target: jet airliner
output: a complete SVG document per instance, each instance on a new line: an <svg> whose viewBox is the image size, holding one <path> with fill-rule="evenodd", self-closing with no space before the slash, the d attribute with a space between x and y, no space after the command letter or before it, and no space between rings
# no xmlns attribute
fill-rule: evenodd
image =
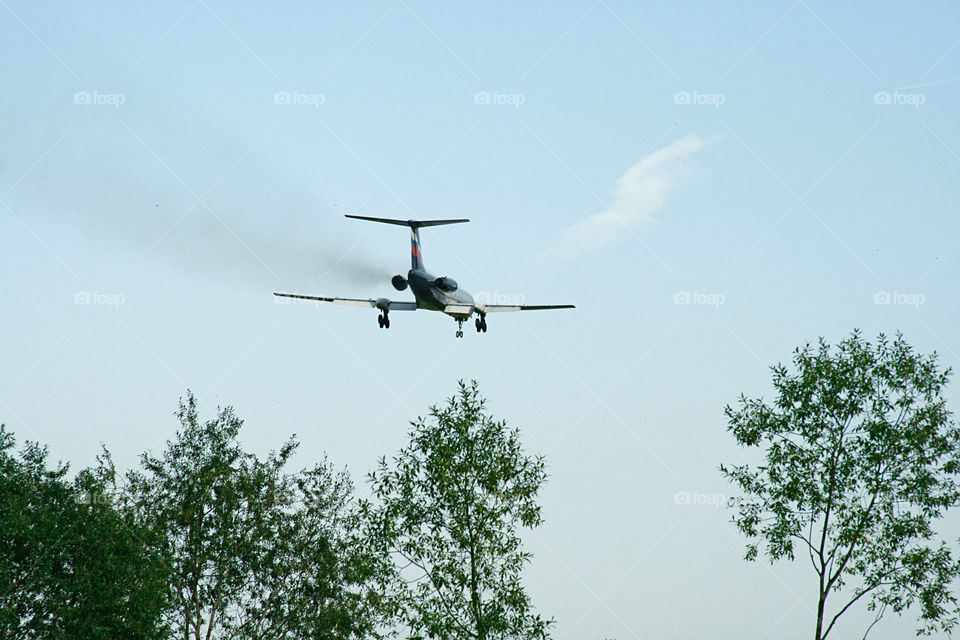
<svg viewBox="0 0 960 640"><path fill-rule="evenodd" d="M528 311L574 308L574 305L534 305L488 304L477 301L451 277L435 277L425 270L422 255L419 228L469 222L468 219L428 220L401 220L351 215L347 214L349 218L409 227L411 232L411 268L405 277L399 274L392 278L391 283L396 290L403 291L409 287L415 297L415 301L397 301L386 298L362 299L327 297L275 292L274 296L329 302L337 304L379 309L378 322L379 326L386 329L390 327L389 311L411 311L422 309L442 312L454 318L458 324L456 337L463 338L462 324L476 313L475 328L478 333L487 331L486 314L497 312Z"/></svg>

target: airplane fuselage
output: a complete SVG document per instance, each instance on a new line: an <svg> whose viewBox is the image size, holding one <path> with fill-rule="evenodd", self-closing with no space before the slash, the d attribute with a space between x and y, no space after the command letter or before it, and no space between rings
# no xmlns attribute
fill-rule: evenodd
<svg viewBox="0 0 960 640"><path fill-rule="evenodd" d="M439 279L422 269L410 269L407 275L407 281L417 301L418 308L442 311L449 305L474 305L474 299L470 293L459 287L451 291L442 290L435 282Z"/></svg>

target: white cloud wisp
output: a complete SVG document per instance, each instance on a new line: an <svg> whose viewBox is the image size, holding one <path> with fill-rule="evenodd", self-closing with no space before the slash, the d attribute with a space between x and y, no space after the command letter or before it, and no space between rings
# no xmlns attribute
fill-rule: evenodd
<svg viewBox="0 0 960 640"><path fill-rule="evenodd" d="M665 147L648 154L630 168L617 180L612 204L602 212L589 216L567 228L558 242L545 253L551 257L571 257L597 249L621 237L624 233L653 220L655 215L663 206L669 194L676 186L683 172L685 159L702 148L707 143L695 135L689 135Z"/></svg>

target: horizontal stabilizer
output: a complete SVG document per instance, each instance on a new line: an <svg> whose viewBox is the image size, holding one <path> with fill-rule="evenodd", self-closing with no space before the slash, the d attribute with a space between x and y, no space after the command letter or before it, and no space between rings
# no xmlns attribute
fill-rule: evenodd
<svg viewBox="0 0 960 640"><path fill-rule="evenodd" d="M416 228L469 222L469 219L455 219L433 220L402 220L362 216L345 214L345 217L356 219Z"/></svg>

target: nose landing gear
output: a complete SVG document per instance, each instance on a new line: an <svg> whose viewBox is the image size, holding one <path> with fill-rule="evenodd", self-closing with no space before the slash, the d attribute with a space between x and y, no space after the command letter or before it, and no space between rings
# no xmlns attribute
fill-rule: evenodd
<svg viewBox="0 0 960 640"><path fill-rule="evenodd" d="M464 318L457 318L458 325L458 329L456 333L456 337L458 338L462 338L463 336L462 325L464 321Z"/></svg>

